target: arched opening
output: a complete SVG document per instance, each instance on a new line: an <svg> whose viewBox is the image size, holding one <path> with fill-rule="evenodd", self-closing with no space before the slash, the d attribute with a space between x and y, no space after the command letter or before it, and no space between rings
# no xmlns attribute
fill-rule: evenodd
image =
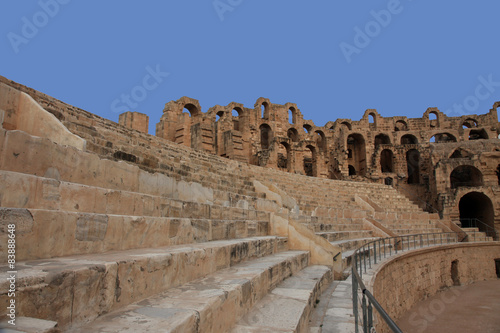
<svg viewBox="0 0 500 333"><path fill-rule="evenodd" d="M360 134L350 134L347 139L347 149L352 151L352 158L351 163L359 175L364 176L366 172L366 152L365 141L364 137Z"/></svg>
<svg viewBox="0 0 500 333"><path fill-rule="evenodd" d="M241 109L237 107L232 110L232 114L233 128L235 131L239 131L240 129L239 118L242 112L242 110Z"/></svg>
<svg viewBox="0 0 500 333"><path fill-rule="evenodd" d="M341 128L343 130L348 130L348 131L352 130L352 125L348 122L342 122L341 125L342 125Z"/></svg>
<svg viewBox="0 0 500 333"><path fill-rule="evenodd" d="M401 144L404 145L418 144L418 140L417 139L414 135L409 134L405 134L407 135L402 136L401 140Z"/></svg>
<svg viewBox="0 0 500 333"><path fill-rule="evenodd" d="M352 165L348 165L349 176L355 176L356 174L356 170L354 166Z"/></svg>
<svg viewBox="0 0 500 333"><path fill-rule="evenodd" d="M462 123L462 128L465 129L474 128L478 126L477 121L471 118L467 119Z"/></svg>
<svg viewBox="0 0 500 333"><path fill-rule="evenodd" d="M407 131L408 129L407 123L404 121L400 120L395 123L395 127L394 130L397 131Z"/></svg>
<svg viewBox="0 0 500 333"><path fill-rule="evenodd" d="M262 119L268 119L269 117L269 104L267 102L263 102L261 105L261 109Z"/></svg>
<svg viewBox="0 0 500 333"><path fill-rule="evenodd" d="M289 123L291 124L295 124L296 122L296 112L295 108L291 107L289 110Z"/></svg>
<svg viewBox="0 0 500 333"><path fill-rule="evenodd" d="M463 165L454 169L450 175L450 181L452 189L460 187L474 187L483 185L483 176L480 170L472 166L468 165Z"/></svg>
<svg viewBox="0 0 500 333"><path fill-rule="evenodd" d="M196 129L193 129L193 125L196 125L196 123L199 118L198 116L202 113L200 111L194 104L188 103L184 105L182 114L180 114L178 120L182 127L178 127L174 133L174 142L185 146L193 148L197 148L196 135ZM185 117L187 113L188 117Z"/></svg>
<svg viewBox="0 0 500 333"><path fill-rule="evenodd" d="M441 133L434 135L430 140L431 143L442 143L453 142L457 142L457 139L452 134L446 133Z"/></svg>
<svg viewBox="0 0 500 333"><path fill-rule="evenodd" d="M380 134L375 137L375 147L377 147L379 145L386 144L391 144L389 136L385 134Z"/></svg>
<svg viewBox="0 0 500 333"><path fill-rule="evenodd" d="M375 114L371 113L368 116L369 124L374 124L375 122Z"/></svg>
<svg viewBox="0 0 500 333"><path fill-rule="evenodd" d="M298 132L295 128L292 128L288 129L287 133L288 139L289 137L292 141L293 142L298 142L299 140L299 136Z"/></svg>
<svg viewBox="0 0 500 333"><path fill-rule="evenodd" d="M477 227L480 231L485 232L489 235L494 235L494 211L492 202L489 197L482 193L478 192L471 192L461 197L459 204L460 218L461 226L464 228L473 227Z"/></svg>
<svg viewBox="0 0 500 333"><path fill-rule="evenodd" d="M419 184L420 180L420 153L415 149L411 149L406 153L407 173L407 183L410 184Z"/></svg>
<svg viewBox="0 0 500 333"><path fill-rule="evenodd" d="M468 151L461 148L457 148L452 154L452 155L449 157L453 159L458 158L467 158L471 157L471 155Z"/></svg>
<svg viewBox="0 0 500 333"><path fill-rule="evenodd" d="M260 127L261 148L262 149L269 149L270 144L272 137L272 131L269 125L265 124L262 124Z"/></svg>
<svg viewBox="0 0 500 333"><path fill-rule="evenodd" d="M324 151L326 148L326 139L325 135L322 131L318 130L316 132L315 130L316 136L316 143L320 151Z"/></svg>
<svg viewBox="0 0 500 333"><path fill-rule="evenodd" d="M393 163L393 153L392 151L388 149L384 149L381 153L380 160L380 164L382 173L390 173L394 172Z"/></svg>
<svg viewBox="0 0 500 333"><path fill-rule="evenodd" d="M304 171L305 175L310 176L316 176L316 150L314 146L308 145L305 151L304 150L303 163Z"/></svg>
<svg viewBox="0 0 500 333"><path fill-rule="evenodd" d="M220 120L224 118L225 112L223 111L219 111L216 113L215 130L215 137L214 135L215 145L216 149L219 156L226 156L225 148L223 143L222 132L224 131L223 127L223 123Z"/></svg>
<svg viewBox="0 0 500 333"><path fill-rule="evenodd" d="M484 129L480 129L482 130L471 130L469 133L469 140L473 140L488 139L488 135Z"/></svg>
<svg viewBox="0 0 500 333"><path fill-rule="evenodd" d="M220 111L216 113L216 123L219 122L220 119L223 118L224 114L224 111Z"/></svg>
<svg viewBox="0 0 500 333"><path fill-rule="evenodd" d="M189 117L194 117L198 116L200 112L199 111L197 107L194 105L189 103L184 106L183 113L187 113L191 116Z"/></svg>
<svg viewBox="0 0 500 333"><path fill-rule="evenodd" d="M304 124L303 126L304 130L308 133L310 133L312 129L312 126L307 124Z"/></svg>
<svg viewBox="0 0 500 333"><path fill-rule="evenodd" d="M429 117L430 125L431 128L439 127L438 118L437 112L433 111L429 113Z"/></svg>
<svg viewBox="0 0 500 333"><path fill-rule="evenodd" d="M291 162L290 153L290 147L286 142L282 142L279 146L278 151L278 156L277 165L280 170L286 171L290 171Z"/></svg>

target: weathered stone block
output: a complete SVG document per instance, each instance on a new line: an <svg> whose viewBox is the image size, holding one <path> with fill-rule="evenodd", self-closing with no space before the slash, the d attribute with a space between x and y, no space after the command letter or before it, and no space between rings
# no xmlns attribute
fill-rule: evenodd
<svg viewBox="0 0 500 333"><path fill-rule="evenodd" d="M80 241L89 241L104 240L106 233L108 225L108 215L88 214L83 214L78 217L75 238Z"/></svg>
<svg viewBox="0 0 500 333"><path fill-rule="evenodd" d="M0 233L7 234L10 225L15 225L15 234L20 235L30 233L32 232L34 222L33 217L31 213L28 209L14 208L0 208Z"/></svg>

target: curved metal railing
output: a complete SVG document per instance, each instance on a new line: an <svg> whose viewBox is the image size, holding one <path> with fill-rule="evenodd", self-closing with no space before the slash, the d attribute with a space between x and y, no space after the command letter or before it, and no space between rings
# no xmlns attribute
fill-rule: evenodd
<svg viewBox="0 0 500 333"><path fill-rule="evenodd" d="M388 238L381 238L370 242L362 246L355 251L352 258L352 289L353 311L355 322L355 332L358 333L360 324L364 333L370 333L375 332L373 320L373 308L375 308L381 317L393 332L398 333L402 332L401 330L365 286L362 280L363 274L366 274L368 269L384 259L402 252L427 247L454 243L458 243L462 241L458 233L450 232L445 233L430 233L406 235ZM477 242L491 240L484 233L472 231L474 241ZM361 316L360 314L359 307L361 307ZM361 291L361 299L359 298L360 294Z"/></svg>

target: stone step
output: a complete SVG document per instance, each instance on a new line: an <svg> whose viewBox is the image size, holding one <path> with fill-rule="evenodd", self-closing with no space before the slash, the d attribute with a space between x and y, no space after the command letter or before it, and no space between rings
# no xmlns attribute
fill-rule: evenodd
<svg viewBox="0 0 500 333"><path fill-rule="evenodd" d="M122 332L126 330L133 332L226 332L261 299L284 280L308 266L309 258L308 252L300 251L287 251L242 263L190 282L164 292L105 315L86 325L71 328L73 332Z"/></svg>
<svg viewBox="0 0 500 333"><path fill-rule="evenodd" d="M18 287L16 297L23 300L17 310L17 315L35 317L41 319L57 321L62 330L72 324L91 321L101 315L162 292L219 271L250 260L276 254L288 250L287 239L270 236L233 240L219 241L159 248L122 251L28 261L16 262L17 278L16 283ZM8 295L7 264L0 265L0 304L6 304ZM308 254L300 254L299 258L305 256L306 266ZM59 248L64 244L56 243Z"/></svg>
<svg viewBox="0 0 500 333"><path fill-rule="evenodd" d="M185 218L126 216L69 212L52 210L44 210L12 208L0 208L0 224L18 224L16 237L17 249L16 254L17 260L28 260L115 251L144 248L163 247L184 244L199 243L218 240L226 240L269 235L269 222L246 220L193 219ZM7 256L7 251L3 251L0 255L1 262L6 262ZM7 242L7 234L0 235L0 240Z"/></svg>
<svg viewBox="0 0 500 333"><path fill-rule="evenodd" d="M364 224L354 222L352 223L334 223L336 224L328 223L305 223L303 224L316 233L327 232L341 232L346 231L344 232L357 231L366 231L364 228Z"/></svg>
<svg viewBox="0 0 500 333"><path fill-rule="evenodd" d="M352 285L351 276L347 280L339 282L332 293L328 295L330 298L330 302L323 311L323 315L321 324L311 329L310 333L317 332L337 332L348 333L355 332L355 325L353 313L352 298ZM318 330L313 331L314 328Z"/></svg>
<svg viewBox="0 0 500 333"><path fill-rule="evenodd" d="M2 143L3 155L0 165L1 170L10 171L33 175L45 175L50 172L59 180L79 184L121 191L138 192L151 195L159 195L159 192L171 190L172 193L183 192L189 197L202 196L208 191L217 191L219 182L223 184L219 192L223 193L228 192L241 195L249 194L250 197L263 197L254 192L253 186L229 182L227 176L239 172L221 172L217 174L221 180L217 182L210 182L210 188L204 188L199 182L191 183L194 179L187 176L174 178L159 172L153 173L142 170L135 164L122 161L113 161L101 158L95 154L81 151L74 148L55 144L50 140L33 136L21 131L6 131L2 129L5 137ZM250 180L247 174L244 182L245 184ZM250 192L246 193L245 187L249 187ZM37 154L42 150L45 154ZM38 163L31 163L34 159ZM172 166L165 166L172 169Z"/></svg>
<svg viewBox="0 0 500 333"><path fill-rule="evenodd" d="M79 184L26 174L6 171L0 171L0 193L10 193L10 196L0 196L0 206L7 207L21 208L54 209L73 212L85 212L103 214L142 216L160 216L199 218L267 220L269 213L257 210L257 198L230 193L226 193L220 196L216 193L198 194L193 192L204 190L186 185L186 193L182 194L166 184L162 195L154 195L131 191L117 190L96 186Z"/></svg>
<svg viewBox="0 0 500 333"><path fill-rule="evenodd" d="M392 229L392 231L396 233L398 235L422 234L442 233L442 230L438 228L432 228L428 227L430 228L412 228L396 229Z"/></svg>
<svg viewBox="0 0 500 333"><path fill-rule="evenodd" d="M373 233L373 231L369 230L361 230L357 231L348 231L320 232L316 234L326 239L330 242L342 240L354 239L363 238L367 238L372 237Z"/></svg>
<svg viewBox="0 0 500 333"><path fill-rule="evenodd" d="M335 241L329 242L335 246L339 246L343 252L346 251L354 250L368 243L377 239L379 239L376 237L372 237L368 238L352 239Z"/></svg>
<svg viewBox="0 0 500 333"><path fill-rule="evenodd" d="M322 292L329 284L332 280L331 270L325 266L309 266L291 277L286 279L254 306L237 324L231 331L233 333L256 332L307 332L308 324L311 312L316 307Z"/></svg>

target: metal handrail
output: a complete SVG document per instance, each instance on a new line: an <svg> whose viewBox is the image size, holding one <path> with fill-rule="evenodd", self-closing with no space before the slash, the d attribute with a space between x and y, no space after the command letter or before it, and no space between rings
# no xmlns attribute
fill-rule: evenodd
<svg viewBox="0 0 500 333"><path fill-rule="evenodd" d="M361 301L362 315L362 327L364 333L373 332L373 314L372 309L374 306L380 316L386 323L393 332L398 333L402 332L397 325L378 302L374 296L367 290L362 280L363 274L372 267L372 260L374 265L386 258L404 251L431 246L447 244L460 242L459 233L451 232L413 234L387 238L380 238L370 242L360 247L354 252L352 264L352 288L353 312L355 320L355 332L359 333L359 326L360 318L358 310L358 289L360 289L363 296ZM473 231L474 241L488 241L487 237L482 233ZM479 235L477 238L476 233Z"/></svg>
<svg viewBox="0 0 500 333"><path fill-rule="evenodd" d="M460 218L460 223L462 224L461 228L463 225L462 221L469 221L472 228L476 228L480 229L478 225L478 223L483 226L486 230L481 232L485 232L488 236L493 238L494 240L498 240L499 238L498 231L494 228L477 218Z"/></svg>

